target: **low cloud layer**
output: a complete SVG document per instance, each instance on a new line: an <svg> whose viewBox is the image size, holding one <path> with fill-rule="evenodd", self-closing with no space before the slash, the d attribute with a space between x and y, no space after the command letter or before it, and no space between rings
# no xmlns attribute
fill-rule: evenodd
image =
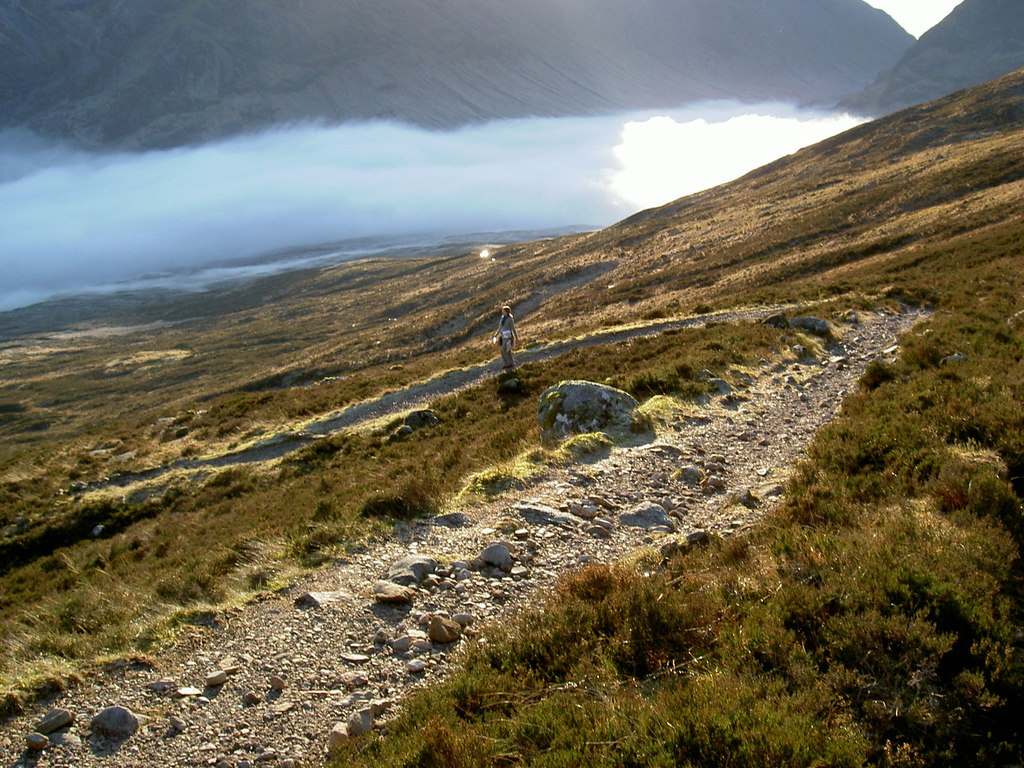
<svg viewBox="0 0 1024 768"><path fill-rule="evenodd" d="M0 133L0 267L3 271L0 310L22 306L62 292L74 292L154 273L179 272L282 249L361 237L434 236L476 232L606 225L630 213L722 182L854 124L849 118L800 114L779 105L704 104L682 111L612 117L500 121L443 133L384 123L340 126L296 126L198 147L141 153L92 154L45 142L22 132Z"/></svg>

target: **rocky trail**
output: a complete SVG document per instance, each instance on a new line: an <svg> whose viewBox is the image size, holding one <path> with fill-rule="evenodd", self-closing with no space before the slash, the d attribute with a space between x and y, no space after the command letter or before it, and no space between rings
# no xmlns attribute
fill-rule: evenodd
<svg viewBox="0 0 1024 768"><path fill-rule="evenodd" d="M111 487L124 488L150 484L171 473L201 476L209 470L276 460L297 450L319 438L418 408L425 408L435 399L469 388L497 375L500 371L492 361L445 372L436 377L374 399L353 404L337 412L312 420L301 429L285 431L264 437L250 445L224 454L202 458L182 458L148 470L118 473L98 482L77 487L74 491L80 493ZM788 304L701 315L653 323L631 328L596 332L580 338L541 344L516 352L518 364L548 360L573 350L659 334L671 329L700 326L715 322L755 321L787 309Z"/></svg>
<svg viewBox="0 0 1024 768"><path fill-rule="evenodd" d="M756 523L783 495L783 481L818 429L832 419L870 361L895 356L897 335L921 317L921 313L862 313L822 357L763 367L734 389L724 388L698 414L677 420L652 443L616 449L605 459L550 471L523 491L399 527L386 541L368 543L362 552L334 561L284 590L212 616L206 625L192 627L172 646L144 661L115 663L0 727L0 763L10 766L212 766L218 768L284 768L323 764L332 744L386 723L409 693L442 677L483 626L537 601L560 574L587 561L613 561L643 546L660 547L712 535L730 536ZM389 407L407 408L437 395L437 382L421 391L410 390ZM346 425L340 416L330 423L331 431Z"/></svg>

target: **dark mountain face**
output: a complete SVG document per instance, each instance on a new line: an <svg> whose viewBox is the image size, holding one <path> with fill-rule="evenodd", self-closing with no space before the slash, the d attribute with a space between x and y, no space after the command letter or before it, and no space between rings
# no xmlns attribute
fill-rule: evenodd
<svg viewBox="0 0 1024 768"><path fill-rule="evenodd" d="M172 146L295 120L397 119L435 128L494 118L581 115L650 107L670 107L701 99L783 100L824 104L867 86L881 70L894 64L914 40L884 14L854 0L389 0L9 0L0 7L0 123L67 138L88 146Z"/></svg>
<svg viewBox="0 0 1024 768"><path fill-rule="evenodd" d="M1024 66L1024 3L1019 0L965 0L947 18L920 38L892 69L883 72L873 84L861 93L843 102L842 106L864 115L881 115L904 107L929 101L961 89L987 82Z"/></svg>

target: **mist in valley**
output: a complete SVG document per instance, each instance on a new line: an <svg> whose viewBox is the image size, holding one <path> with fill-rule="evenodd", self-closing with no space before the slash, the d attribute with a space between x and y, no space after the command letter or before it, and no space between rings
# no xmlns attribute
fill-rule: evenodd
<svg viewBox="0 0 1024 768"><path fill-rule="evenodd" d="M684 109L600 117L496 121L447 132L433 132L399 124L295 125L206 145L140 153L89 153L17 131L0 132L0 312L61 295L124 289L127 282L197 289L216 281L288 266L285 261L238 266L236 262L275 252L363 237L360 247L372 250L375 243L420 241L426 243L461 234L598 228L639 210L722 183L784 155L855 125L857 120L845 115L801 111L781 104L704 103Z"/></svg>

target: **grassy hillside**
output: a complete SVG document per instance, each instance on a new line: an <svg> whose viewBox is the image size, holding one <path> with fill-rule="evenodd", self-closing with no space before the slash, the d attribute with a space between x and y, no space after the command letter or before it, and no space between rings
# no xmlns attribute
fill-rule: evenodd
<svg viewBox="0 0 1024 768"><path fill-rule="evenodd" d="M805 764L808 750L826 744L829 763L937 764L984 745L992 765L1008 759L1019 740L1008 714L1020 701L1018 560L1022 487L1022 328L1006 321L1022 309L1024 72L963 94L866 125L721 187L636 216L601 232L507 247L484 260L475 252L398 261L378 259L277 278L218 298L164 309L119 309L105 324L6 341L0 399L0 608L3 688L24 690L73 673L98 655L146 650L196 613L269 587L354 546L401 516L439 509L475 472L524 455L540 471L553 457L538 449L534 396L559 377L610 378L638 393L658 378L681 397L699 392L690 374L769 356L778 334L761 325L721 326L523 367L518 396L487 383L436 403L446 426L392 443L382 430L330 437L276 463L212 472L200 482L170 473L142 492L128 494L96 481L190 457L212 457L364 399L494 355L485 343L498 305L510 301L532 343L698 311L789 301L810 302L817 311L926 302L940 311L907 339L899 366L876 366L789 489L789 504L757 535L674 562L647 581L617 569L588 572L566 583L544 615L493 639L489 650L472 658L465 676L425 698L395 730L405 738L368 747L373 758L394 764L489 764L501 757L529 762L589 760L611 764L713 763L700 749L716 744L721 764ZM594 654L563 655L584 627ZM605 734L583 745L569 728ZM953 369L940 361L957 350L967 359ZM421 729L426 710L437 727Z"/></svg>
<svg viewBox="0 0 1024 768"><path fill-rule="evenodd" d="M1021 641L1020 549L1024 536L1024 332L1019 150L1007 143L991 154L1000 134L989 118L1010 114L1019 127L1020 103L1011 97L985 106L977 91L967 99L904 114L811 151L848 164L861 148L900 144L915 153L865 171L888 195L844 183L847 195L818 210L819 184L792 198L789 237L813 254L794 278L806 291L885 287L888 293L927 297L939 310L927 324L907 337L899 363L872 365L838 420L816 437L809 456L787 487L787 502L753 533L664 559L655 551L638 564L590 567L562 580L546 604L522 615L514 627L493 628L453 678L417 697L385 734L348 743L335 766L599 765L604 766L934 766L1019 764L1024 753L1019 713L1024 702L1024 654ZM626 224L662 242L672 237L652 223L699 227L695 209L722 222L730 213L712 204L772 173L762 173L728 188L637 217ZM777 240L772 261L759 266L764 277L786 270L785 241ZM734 248L747 254L722 279L754 266L759 252L738 239ZM927 138L894 130L941 114ZM979 106L987 128L963 134ZM953 142L939 137L939 125L954 129ZM798 172L803 156L777 166ZM1021 76L1002 82L1021 94ZM764 296L782 290L767 277Z"/></svg>

